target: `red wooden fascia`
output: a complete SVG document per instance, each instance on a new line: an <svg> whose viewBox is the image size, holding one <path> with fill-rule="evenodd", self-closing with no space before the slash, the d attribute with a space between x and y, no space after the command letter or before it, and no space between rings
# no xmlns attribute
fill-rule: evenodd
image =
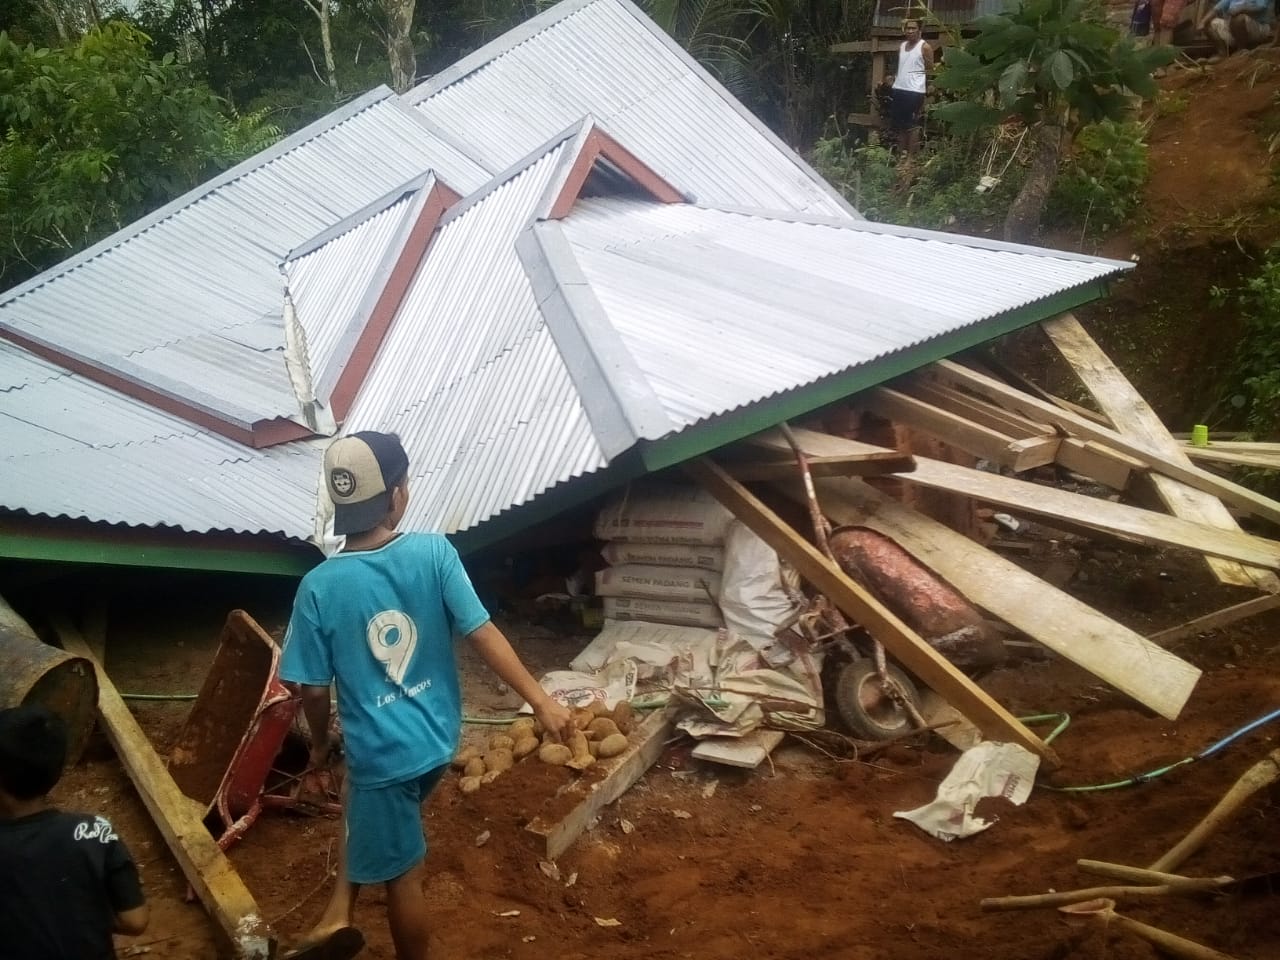
<svg viewBox="0 0 1280 960"><path fill-rule="evenodd" d="M626 174L657 201L663 203L676 203L687 202L687 198L619 142L599 128L592 127L548 215L548 219L564 219L576 203L596 161L603 157Z"/></svg>
<svg viewBox="0 0 1280 960"><path fill-rule="evenodd" d="M441 219L446 211L462 198L458 193L446 185L437 181L433 184L385 285L334 387L328 402L334 418L339 424L345 419L359 391L413 280L424 259Z"/></svg>

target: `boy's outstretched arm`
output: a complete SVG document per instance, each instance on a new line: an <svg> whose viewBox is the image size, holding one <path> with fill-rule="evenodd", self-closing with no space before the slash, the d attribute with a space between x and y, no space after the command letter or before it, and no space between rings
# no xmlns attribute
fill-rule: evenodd
<svg viewBox="0 0 1280 960"><path fill-rule="evenodd" d="M149 905L144 902L141 906L116 913L114 923L113 932L130 936L138 936L146 930L149 922Z"/></svg>
<svg viewBox="0 0 1280 960"><path fill-rule="evenodd" d="M533 708L535 715L545 729L565 741L572 731L572 716L570 711L547 694L525 667L503 633L490 620L467 636L492 670Z"/></svg>

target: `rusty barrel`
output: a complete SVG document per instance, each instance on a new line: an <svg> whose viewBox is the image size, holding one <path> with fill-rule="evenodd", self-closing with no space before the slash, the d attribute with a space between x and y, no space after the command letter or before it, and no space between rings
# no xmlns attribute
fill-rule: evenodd
<svg viewBox="0 0 1280 960"><path fill-rule="evenodd" d="M0 708L40 704L62 717L68 728L68 764L74 763L84 748L95 721L98 695L97 679L91 662L41 642L29 625L0 598Z"/></svg>

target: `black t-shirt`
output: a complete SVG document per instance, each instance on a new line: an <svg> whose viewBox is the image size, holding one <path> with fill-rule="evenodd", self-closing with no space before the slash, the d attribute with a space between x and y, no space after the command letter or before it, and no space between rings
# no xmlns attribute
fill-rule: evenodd
<svg viewBox="0 0 1280 960"><path fill-rule="evenodd" d="M4 960L110 960L115 956L111 933L116 913L140 907L144 902L136 865L106 818L49 809L16 820L0 820L0 957Z"/></svg>

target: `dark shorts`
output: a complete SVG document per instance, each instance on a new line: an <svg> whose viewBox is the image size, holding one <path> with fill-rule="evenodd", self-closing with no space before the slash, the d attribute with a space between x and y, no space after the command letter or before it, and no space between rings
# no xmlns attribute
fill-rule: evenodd
<svg viewBox="0 0 1280 960"><path fill-rule="evenodd" d="M898 89L892 89L891 96L890 118L892 129L900 131L910 130L919 125L925 98L925 94Z"/></svg>
<svg viewBox="0 0 1280 960"><path fill-rule="evenodd" d="M421 806L450 766L446 763L412 779L378 787L349 786L345 814L348 879L356 884L386 883L404 874L425 857L427 846L421 818Z"/></svg>

